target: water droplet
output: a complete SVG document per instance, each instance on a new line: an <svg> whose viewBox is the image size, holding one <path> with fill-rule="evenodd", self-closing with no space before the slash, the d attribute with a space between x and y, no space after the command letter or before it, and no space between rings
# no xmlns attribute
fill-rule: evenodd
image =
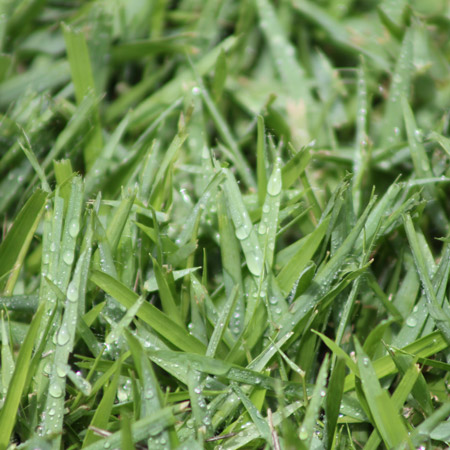
<svg viewBox="0 0 450 450"><path fill-rule="evenodd" d="M78 235L79 231L79 224L77 220L72 220L69 226L69 233L72 238L74 238Z"/></svg>
<svg viewBox="0 0 450 450"><path fill-rule="evenodd" d="M56 244L57 243L53 242L50 244L50 250L51 252L55 252L56 250Z"/></svg>
<svg viewBox="0 0 450 450"><path fill-rule="evenodd" d="M366 357L364 357L363 360L363 365L366 367L370 366L369 365L369 359Z"/></svg>
<svg viewBox="0 0 450 450"><path fill-rule="evenodd" d="M270 206L268 204L264 204L262 210L264 213L268 213L270 210Z"/></svg>
<svg viewBox="0 0 450 450"><path fill-rule="evenodd" d="M63 325L59 330L57 337L57 344L62 346L68 343L70 339L70 336L66 326Z"/></svg>
<svg viewBox="0 0 450 450"><path fill-rule="evenodd" d="M242 225L236 229L235 233L237 238L240 240L246 239L249 236L251 228L247 225Z"/></svg>
<svg viewBox="0 0 450 450"><path fill-rule="evenodd" d="M195 95L199 95L201 92L200 88L198 86L194 86L192 89L192 94Z"/></svg>
<svg viewBox="0 0 450 450"><path fill-rule="evenodd" d="M78 300L78 294L79 296L78 289L75 282L73 280L69 285L67 291L67 297L69 301L74 302Z"/></svg>
<svg viewBox="0 0 450 450"><path fill-rule="evenodd" d="M326 391L325 390L321 390L320 392L320 396L323 397L327 396L326 395Z"/></svg>
<svg viewBox="0 0 450 450"><path fill-rule="evenodd" d="M208 426L209 425L211 424L211 419L207 416L205 416L203 420L203 423Z"/></svg>
<svg viewBox="0 0 450 450"><path fill-rule="evenodd" d="M267 192L271 195L274 196L278 195L281 191L282 187L281 170L279 166L279 164L277 164L269 180L267 188Z"/></svg>
<svg viewBox="0 0 450 450"><path fill-rule="evenodd" d="M302 427L300 430L299 436L301 440L306 440L308 438L308 434L306 430Z"/></svg>
<svg viewBox="0 0 450 450"><path fill-rule="evenodd" d="M56 409L52 408L48 411L48 415L50 416L54 416L56 411L54 410Z"/></svg>
<svg viewBox="0 0 450 450"><path fill-rule="evenodd" d="M417 141L422 142L423 133L422 130L418 129L417 128L414 132L414 135Z"/></svg>
<svg viewBox="0 0 450 450"><path fill-rule="evenodd" d="M194 390L195 393L197 394L201 394L202 390L200 387L196 387Z"/></svg>
<svg viewBox="0 0 450 450"><path fill-rule="evenodd" d="M152 399L154 396L154 394L152 390L150 389L145 392L145 398L148 399Z"/></svg>
<svg viewBox="0 0 450 450"><path fill-rule="evenodd" d="M63 366L59 365L58 365L56 369L56 372L58 376L62 378L66 376L67 375L67 371Z"/></svg>
<svg viewBox="0 0 450 450"><path fill-rule="evenodd" d="M416 326L417 324L417 320L413 317L408 317L408 319L406 321L407 326L411 327L412 328Z"/></svg>
<svg viewBox="0 0 450 450"><path fill-rule="evenodd" d="M67 264L69 265L73 263L74 259L74 253L68 250L69 251L64 252L63 257L63 261Z"/></svg>
<svg viewBox="0 0 450 450"><path fill-rule="evenodd" d="M260 222L258 230L259 234L265 235L264 234L266 233L267 229L266 224L265 226L262 222L261 224Z"/></svg>
<svg viewBox="0 0 450 450"><path fill-rule="evenodd" d="M49 264L50 260L50 254L48 252L44 252L42 256L42 263L45 264Z"/></svg>
<svg viewBox="0 0 450 450"><path fill-rule="evenodd" d="M49 393L52 397L57 398L61 397L63 393L62 389L59 384L55 383L49 385Z"/></svg>

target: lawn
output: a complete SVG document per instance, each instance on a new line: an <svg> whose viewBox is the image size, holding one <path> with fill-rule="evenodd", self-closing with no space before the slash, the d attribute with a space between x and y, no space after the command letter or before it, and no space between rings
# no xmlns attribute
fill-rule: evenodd
<svg viewBox="0 0 450 450"><path fill-rule="evenodd" d="M445 449L450 445L450 307L449 303L450 245L450 6L448 0L227 0L0 0L0 339L0 449L187 449L324 449Z"/></svg>

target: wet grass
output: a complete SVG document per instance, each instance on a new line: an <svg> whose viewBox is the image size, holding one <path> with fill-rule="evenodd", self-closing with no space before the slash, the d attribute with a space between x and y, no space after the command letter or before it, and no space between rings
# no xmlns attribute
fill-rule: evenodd
<svg viewBox="0 0 450 450"><path fill-rule="evenodd" d="M3 221L0 249L1 358L0 375L0 448L53 449L65 448L234 449L411 449L446 448L450 443L449 367L450 317L448 286L450 267L448 184L450 180L450 12L446 1L316 2L308 0L181 1L57 2L31 0L0 3L0 213Z"/></svg>

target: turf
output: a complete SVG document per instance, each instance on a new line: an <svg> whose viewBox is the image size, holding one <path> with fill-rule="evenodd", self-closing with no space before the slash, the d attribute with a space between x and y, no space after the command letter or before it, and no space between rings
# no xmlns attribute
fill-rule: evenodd
<svg viewBox="0 0 450 450"><path fill-rule="evenodd" d="M450 159L450 11L447 0L318 1L308 0L156 0L84 1L4 0L0 2L0 208L2 223L0 251L1 356L0 377L0 449L241 449L432 449L450 446L449 368L450 314L447 285L450 271L449 205Z"/></svg>

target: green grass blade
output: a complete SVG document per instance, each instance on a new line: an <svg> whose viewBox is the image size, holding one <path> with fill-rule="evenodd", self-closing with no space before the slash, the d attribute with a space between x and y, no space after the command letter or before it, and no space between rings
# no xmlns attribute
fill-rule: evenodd
<svg viewBox="0 0 450 450"><path fill-rule="evenodd" d="M9 296L12 294L26 255L35 231L40 221L48 195L45 191L37 190L29 199L16 218L12 227L0 245L0 288L5 295Z"/></svg>
<svg viewBox="0 0 450 450"><path fill-rule="evenodd" d="M9 386L5 401L0 414L0 427L2 431L0 434L0 448L5 450L8 446L16 419L21 398L24 393L25 384L28 374L29 365L33 349L39 328L41 319L44 313L44 307L41 305L34 316L29 329L20 350L17 358L13 376Z"/></svg>
<svg viewBox="0 0 450 450"><path fill-rule="evenodd" d="M156 330L160 334L177 347L186 351L191 351L201 353L205 353L205 347L199 341L188 334L185 330L150 303L144 302L136 315ZM139 296L122 284L107 274L98 271L94 271L90 278L94 283L118 301L127 308L132 307L139 297Z"/></svg>

